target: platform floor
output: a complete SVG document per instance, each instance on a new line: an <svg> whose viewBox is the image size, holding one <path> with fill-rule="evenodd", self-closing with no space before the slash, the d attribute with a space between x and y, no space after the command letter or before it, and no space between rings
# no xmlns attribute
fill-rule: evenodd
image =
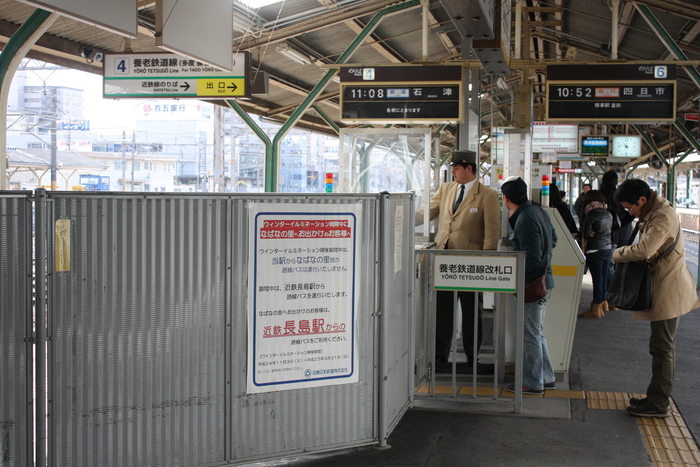
<svg viewBox="0 0 700 467"><path fill-rule="evenodd" d="M673 398L672 417L664 419L640 419L625 413L626 399L645 392L651 373L651 358L648 353L649 323L631 319L631 311L609 311L602 320L577 320L568 384L558 382L556 391L547 391L545 396L523 396L523 414L479 403L419 402L405 414L390 436L387 448L365 447L288 458L272 462L250 464L258 466L281 465L312 467L405 466L409 467L482 466L643 466L700 465L697 443L700 435L700 309L681 317L676 342L677 369ZM584 311L592 296L591 275L584 275L580 312Z"/></svg>

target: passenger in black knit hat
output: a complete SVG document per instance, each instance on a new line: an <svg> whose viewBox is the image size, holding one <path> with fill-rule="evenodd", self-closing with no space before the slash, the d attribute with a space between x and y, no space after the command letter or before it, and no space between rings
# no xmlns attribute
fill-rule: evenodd
<svg viewBox="0 0 700 467"><path fill-rule="evenodd" d="M554 285L551 265L552 249L556 246L557 236L547 213L528 199L526 183L519 177L510 177L504 182L501 188L504 204L511 213L508 221L513 230L510 238L514 251L525 251L525 282L536 283L544 278L546 285L544 296L526 302L524 308L524 342L522 390L524 394L543 394L544 389L554 389L556 386L554 370L549 356L548 348L543 326L546 306ZM515 392L515 385L511 384L508 389Z"/></svg>

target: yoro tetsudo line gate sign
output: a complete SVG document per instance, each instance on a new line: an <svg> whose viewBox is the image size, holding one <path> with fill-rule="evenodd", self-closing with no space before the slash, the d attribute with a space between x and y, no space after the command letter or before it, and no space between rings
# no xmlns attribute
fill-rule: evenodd
<svg viewBox="0 0 700 467"><path fill-rule="evenodd" d="M435 255L434 268L434 289L439 290L498 292L503 293L517 293L517 256L449 255Z"/></svg>
<svg viewBox="0 0 700 467"><path fill-rule="evenodd" d="M234 55L233 72L224 71L191 59L170 53L106 54L104 60L103 97L108 98L212 98L224 99L250 96L249 77L249 52L240 52Z"/></svg>

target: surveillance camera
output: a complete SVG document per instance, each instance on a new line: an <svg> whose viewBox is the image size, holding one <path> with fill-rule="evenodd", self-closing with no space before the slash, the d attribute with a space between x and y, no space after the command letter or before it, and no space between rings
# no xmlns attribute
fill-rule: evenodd
<svg viewBox="0 0 700 467"><path fill-rule="evenodd" d="M83 58L88 59L90 56L92 52L93 51L89 49L86 47L82 47L80 51L80 56Z"/></svg>
<svg viewBox="0 0 700 467"><path fill-rule="evenodd" d="M104 57L104 54L100 52L99 52L95 54L94 59L95 61L102 62Z"/></svg>

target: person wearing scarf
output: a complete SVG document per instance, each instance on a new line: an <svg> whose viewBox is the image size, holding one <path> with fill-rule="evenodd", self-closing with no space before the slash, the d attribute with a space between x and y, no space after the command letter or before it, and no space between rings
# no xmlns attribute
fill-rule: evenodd
<svg viewBox="0 0 700 467"><path fill-rule="evenodd" d="M582 225L582 231L585 247L586 262L592 278L593 286L593 299L588 310L580 314L581 318L598 319L604 317L604 311L607 311L608 271L612 256L612 243L611 239L612 223L612 216L608 209L605 196L599 190L589 190L585 196L584 215Z"/></svg>

